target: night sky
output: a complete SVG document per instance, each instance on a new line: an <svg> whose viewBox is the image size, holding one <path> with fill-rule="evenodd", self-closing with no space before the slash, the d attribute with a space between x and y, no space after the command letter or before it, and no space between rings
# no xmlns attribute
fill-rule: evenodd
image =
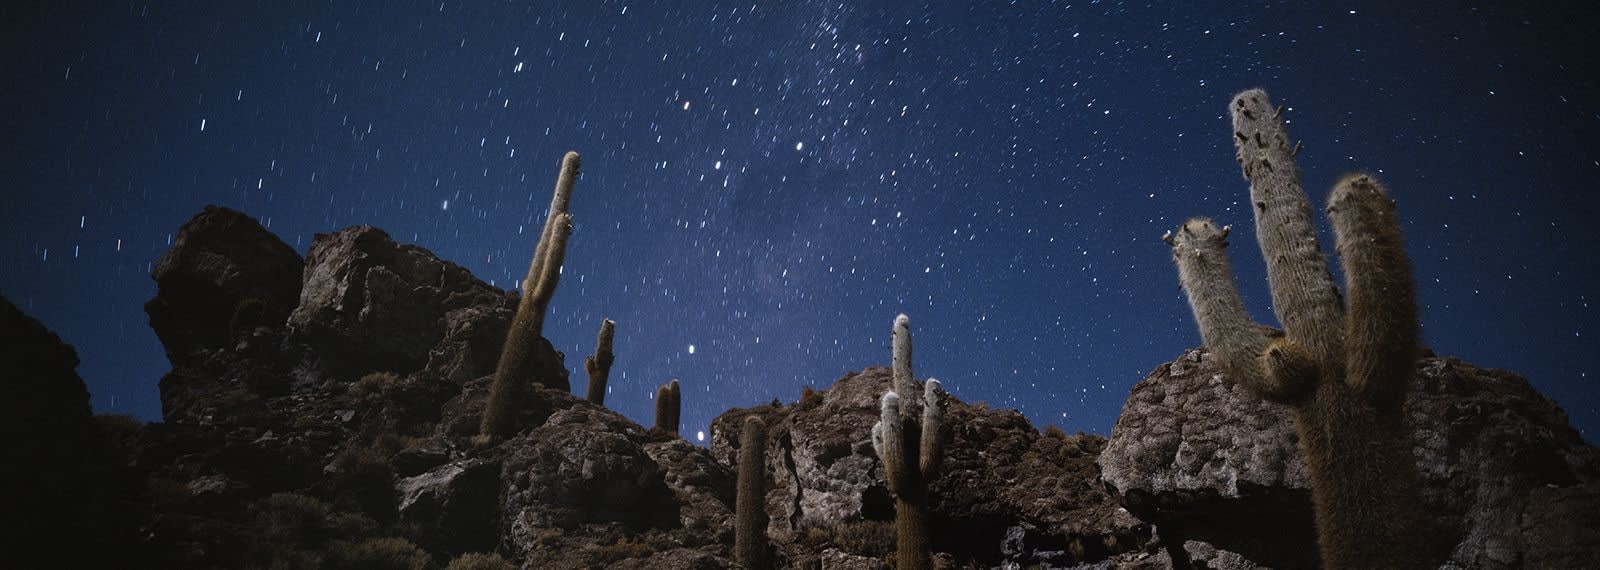
<svg viewBox="0 0 1600 570"><path fill-rule="evenodd" d="M0 10L8 41L0 292L77 346L96 411L160 419L157 381L170 367L141 307L155 292L149 271L181 224L211 202L248 212L304 255L315 234L368 223L462 265L499 287L514 287L526 270L563 151L581 151L585 166L571 205L576 224L545 333L566 356L578 387L602 317L618 321L609 406L648 425L654 388L674 376L684 383L684 434L691 439L726 408L798 399L802 386L825 387L844 372L888 363L890 323L898 312L912 316L918 376L939 377L961 399L1020 409L1037 424L1107 434L1133 383L1200 340L1160 234L1196 214L1234 225L1232 258L1247 302L1260 321L1273 322L1243 177L1234 161L1226 105L1234 92L1259 85L1286 107L1308 191L1318 208L1339 175L1360 168L1378 174L1397 200L1418 284L1426 343L1439 353L1521 373L1560 404L1591 442L1600 428L1600 402L1590 369L1599 339L1594 222L1600 202L1600 75L1587 66L1600 9L1565 12L1504 6L1420 11L1379 3L1308 8L1233 2L1205 8L1086 3L904 2L384 2L7 3Z"/></svg>

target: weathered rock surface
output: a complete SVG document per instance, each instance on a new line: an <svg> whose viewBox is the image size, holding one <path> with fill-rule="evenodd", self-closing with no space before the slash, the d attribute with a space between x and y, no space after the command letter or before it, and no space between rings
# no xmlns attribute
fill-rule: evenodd
<svg viewBox="0 0 1600 570"><path fill-rule="evenodd" d="M333 372L352 377L379 370L405 375L424 367L450 381L461 382L493 372L517 298L475 278L465 268L439 259L423 248L395 243L385 232L370 226L358 226L330 234L317 234L307 257L305 275L298 305L289 317L289 326L295 338L345 356L324 361ZM566 390L568 372L558 361L536 371L547 386Z"/></svg>
<svg viewBox="0 0 1600 570"><path fill-rule="evenodd" d="M1478 368L1454 359L1429 357L1418 362L1416 381L1405 407L1430 519L1429 553L1444 566L1465 568L1592 567L1600 561L1600 454L1570 427L1562 410L1513 373ZM1213 555L1216 549L1231 552L1229 566L1305 567L1315 563L1307 556L1315 552L1306 469L1299 455L1291 415L1287 409L1262 402L1226 380L1206 351L1191 350L1175 361L1159 367L1133 389L1100 462L1103 478L1133 514L1158 526L1165 541L1201 541L1190 556Z"/></svg>

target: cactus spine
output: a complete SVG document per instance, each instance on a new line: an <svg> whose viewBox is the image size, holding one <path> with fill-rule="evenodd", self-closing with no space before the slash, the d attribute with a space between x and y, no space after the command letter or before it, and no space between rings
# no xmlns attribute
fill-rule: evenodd
<svg viewBox="0 0 1600 570"><path fill-rule="evenodd" d="M589 377L587 400L598 405L603 405L610 368L614 361L614 354L612 348L614 336L615 322L609 319L604 319L599 330L596 345L595 353L585 360L585 368Z"/></svg>
<svg viewBox="0 0 1600 570"><path fill-rule="evenodd" d="M1203 218L1189 220L1175 233L1166 236L1204 342L1229 377L1267 400L1291 406L1310 475L1321 559L1325 568L1410 568L1423 566L1417 476L1401 409L1418 353L1418 314L1407 260L1392 202L1381 185L1368 175L1347 175L1336 186L1326 208L1335 230L1337 251L1345 266L1347 302L1341 299L1317 242L1309 205L1293 158L1297 151L1264 91L1252 90L1236 95L1230 107L1239 162L1249 183L1259 244L1266 261L1275 314L1284 328L1281 337L1250 320L1239 297L1224 251L1228 231Z"/></svg>
<svg viewBox="0 0 1600 570"><path fill-rule="evenodd" d="M674 435L678 434L680 422L681 406L680 408L681 396L680 384L677 379L673 379L668 383L658 388L656 395L656 423L655 427L664 432Z"/></svg>
<svg viewBox="0 0 1600 570"><path fill-rule="evenodd" d="M563 158L550 209L526 277L522 284L522 296L505 340L480 426L481 435L485 441L510 435L516 430L514 409L521 400L527 383L533 381L554 389L571 389L556 378L528 378L531 347L542 335L542 327L549 303L558 283L568 238L572 229L571 217L567 210L581 161L579 153L569 151Z"/></svg>
<svg viewBox="0 0 1600 570"><path fill-rule="evenodd" d="M737 480L736 511L736 545L735 550L739 563L748 569L755 570L770 567L766 529L768 525L768 518L765 508L765 468L766 426L760 418L751 415L745 419L741 433Z"/></svg>
<svg viewBox="0 0 1600 570"><path fill-rule="evenodd" d="M872 444L883 464L887 481L896 498L896 559L899 568L931 568L931 560L928 500L928 485L941 468L943 457L943 428L946 405L938 379L929 379L925 384L921 419L906 411L912 407L899 396L898 389L914 395L914 387L899 387L902 369L908 386L911 378L909 324L908 318L901 314L895 321L894 364L896 391L886 392L881 398L880 419L872 428Z"/></svg>

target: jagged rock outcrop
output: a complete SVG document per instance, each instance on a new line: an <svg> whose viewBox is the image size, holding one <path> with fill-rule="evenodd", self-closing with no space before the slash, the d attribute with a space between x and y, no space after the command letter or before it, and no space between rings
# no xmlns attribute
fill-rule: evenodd
<svg viewBox="0 0 1600 570"><path fill-rule="evenodd" d="M382 230L369 226L358 226L330 234L317 234L309 251L299 302L287 321L294 337L328 351L336 351L345 356L323 362L335 373L352 377L379 370L405 375L426 366L431 372L458 383L492 372L515 306L515 297L481 281L456 264L441 260L419 246L398 244ZM566 377L565 366L550 366L548 372Z"/></svg>
<svg viewBox="0 0 1600 570"><path fill-rule="evenodd" d="M1429 517L1429 556L1446 566L1463 568L1584 567L1600 563L1600 503L1600 454L1570 427L1563 412L1520 377L1508 372L1478 368L1456 359L1428 357L1418 362L1415 384L1404 409L1414 432L1412 448L1422 477L1424 501ZM1310 566L1316 562L1307 479L1288 409L1261 402L1225 379L1206 351L1192 350L1173 362L1160 366L1132 390L1100 462L1103 478L1132 513L1159 526L1164 542L1197 541L1234 553L1254 565L1280 567Z"/></svg>
<svg viewBox="0 0 1600 570"><path fill-rule="evenodd" d="M283 244L235 212L212 208L186 225L161 273L208 276L229 302L188 303L183 288L163 285L153 301L175 369L161 381L164 422L137 427L99 421L99 440L79 429L91 419L71 349L9 305L0 304L1 349L27 372L3 384L6 419L41 437L23 442L19 465L49 465L26 487L85 527L52 537L133 537L127 548L73 551L86 556L127 553L113 561L141 567L355 567L380 556L441 566L460 553L494 551L520 567L733 568L734 462L743 418L756 414L766 423L767 531L778 568L879 568L891 561L894 503L869 437L892 373L881 367L851 373L793 403L730 410L713 421L710 449L632 421L568 392L534 387L515 410L518 433L486 446L475 442L500 342L516 299L418 247L397 244L374 228L357 227L321 237L306 266L242 258ZM1299 565L1311 551L1310 508L1286 413L1253 402L1221 380L1202 352L1192 352L1153 373L1133 391L1113 439L1037 430L1015 411L950 401L945 466L929 486L935 560L954 567L1231 568ZM1464 567L1594 567L1597 459L1553 406L1513 375L1432 358L1419 367L1420 386L1407 410L1421 427L1416 443L1442 559ZM251 314L218 342L201 333L231 319L239 302L296 303ZM240 289L240 277L305 285L303 295ZM532 359L537 366L566 373L562 355L542 340ZM109 440L111 464L68 457ZM130 472L144 484L116 486ZM85 515L79 498L101 507Z"/></svg>

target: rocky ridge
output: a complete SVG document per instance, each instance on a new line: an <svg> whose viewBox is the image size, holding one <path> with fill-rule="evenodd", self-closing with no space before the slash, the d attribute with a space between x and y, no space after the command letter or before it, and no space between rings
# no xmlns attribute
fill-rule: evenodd
<svg viewBox="0 0 1600 570"><path fill-rule="evenodd" d="M767 422L767 535L781 567L878 568L891 561L893 504L868 435L890 371L871 367L786 403L731 410L713 421L710 448L698 447L559 390L535 389L520 411L521 432L489 448L473 446L496 357L518 299L417 246L397 244L383 231L364 225L317 236L304 260L247 215L211 206L184 226L153 273L161 290L146 308L174 367L161 381L163 422L140 426L90 415L71 349L9 305L0 306L6 345L38 356L8 388L13 414L53 437L25 450L30 464L53 466L26 484L36 498L12 516L75 503L74 489L99 484L100 525L75 531L122 540L117 560L167 567L439 567L464 554L493 552L508 564L532 568L732 568L734 472L743 417L758 414ZM1016 411L952 401L944 472L931 486L934 541L938 562L951 567L1049 568L1298 567L1310 565L1310 506L1287 412L1254 401L1223 380L1202 351L1189 351L1136 385L1110 438L1037 429ZM1419 362L1418 388L1408 407L1434 525L1430 553L1446 567L1593 566L1598 562L1596 452L1572 431L1559 409L1514 375L1431 357ZM567 376L564 356L544 342L534 357L543 374ZM69 461L49 451L68 444L95 451Z"/></svg>

